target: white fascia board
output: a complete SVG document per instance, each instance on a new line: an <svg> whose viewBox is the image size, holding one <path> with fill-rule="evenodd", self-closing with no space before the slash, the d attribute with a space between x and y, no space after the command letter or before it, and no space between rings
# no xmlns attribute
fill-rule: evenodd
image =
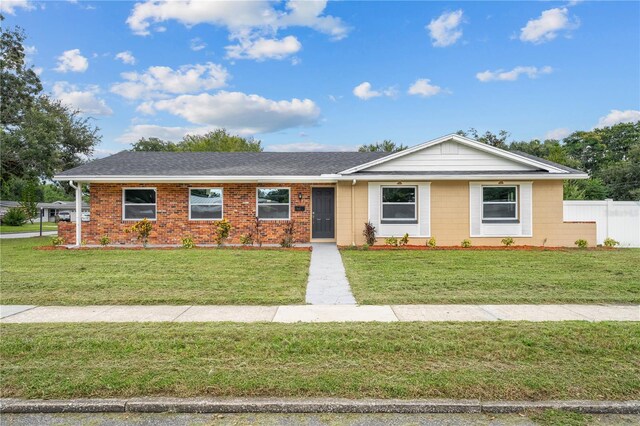
<svg viewBox="0 0 640 426"><path fill-rule="evenodd" d="M88 176L54 176L53 180L64 181L93 182L100 183L194 183L217 182L233 182L278 183L282 182L289 183L336 182L337 175L305 176L146 176L124 175L102 176Z"/></svg>
<svg viewBox="0 0 640 426"><path fill-rule="evenodd" d="M425 142L408 149L394 153L384 157L354 167L341 172L341 174L349 174L375 166L412 153L434 145L442 143L446 141L453 140L464 145L470 146L477 149L482 150L513 161L547 170L551 173L570 174L567 171L514 153L482 143L472 139L455 134L451 134Z"/></svg>
<svg viewBox="0 0 640 426"><path fill-rule="evenodd" d="M586 174L569 174L549 173L547 174L521 174L515 175L493 174L468 174L464 175L456 174L447 175L443 174L439 175L431 175L427 174L421 175L365 175L345 175L337 179L340 181L350 181L354 180L359 181L420 181L429 180L427 181L443 180L499 180L504 181L519 180L556 180L579 179L587 179L590 177Z"/></svg>

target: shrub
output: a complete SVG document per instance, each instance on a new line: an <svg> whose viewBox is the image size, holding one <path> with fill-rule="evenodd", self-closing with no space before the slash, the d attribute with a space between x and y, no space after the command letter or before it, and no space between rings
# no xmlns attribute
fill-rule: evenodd
<svg viewBox="0 0 640 426"><path fill-rule="evenodd" d="M365 250L365 251L369 249L370 245L368 243L364 243L361 248L363 249L361 250Z"/></svg>
<svg viewBox="0 0 640 426"><path fill-rule="evenodd" d="M289 248L294 246L294 221L290 220L285 228L283 237L280 244L282 248Z"/></svg>
<svg viewBox="0 0 640 426"><path fill-rule="evenodd" d="M387 245L394 246L398 246L398 240L396 237L392 236L385 239L385 244Z"/></svg>
<svg viewBox="0 0 640 426"><path fill-rule="evenodd" d="M512 237L506 237L501 240L502 244L507 247L512 246L514 243L514 241Z"/></svg>
<svg viewBox="0 0 640 426"><path fill-rule="evenodd" d="M612 238L609 237L604 240L604 246L609 247L614 247L619 245L620 243Z"/></svg>
<svg viewBox="0 0 640 426"><path fill-rule="evenodd" d="M257 243L258 247L262 247L262 237L261 226L261 222L260 218L256 216L255 218L254 227L255 242Z"/></svg>
<svg viewBox="0 0 640 426"><path fill-rule="evenodd" d="M105 234L101 238L100 236L99 242L101 246L105 246L111 243L109 236Z"/></svg>
<svg viewBox="0 0 640 426"><path fill-rule="evenodd" d="M249 233L240 235L239 239L241 244L244 246L252 246L254 242L253 235L250 231Z"/></svg>
<svg viewBox="0 0 640 426"><path fill-rule="evenodd" d="M406 246L409 242L409 234L407 233L405 233L403 237L399 240L399 245L402 246Z"/></svg>
<svg viewBox="0 0 640 426"><path fill-rule="evenodd" d="M432 237L427 241L426 245L432 248L435 248L437 244L436 241L437 240L433 237Z"/></svg>
<svg viewBox="0 0 640 426"><path fill-rule="evenodd" d="M588 247L588 243L586 240L582 239L577 239L574 244L580 248L584 248Z"/></svg>
<svg viewBox="0 0 640 426"><path fill-rule="evenodd" d="M64 244L64 240L63 238L58 236L55 236L51 238L51 244L54 246L59 246Z"/></svg>
<svg viewBox="0 0 640 426"><path fill-rule="evenodd" d="M182 238L182 247L186 249L190 249L195 247L195 244L193 240L192 236L187 236Z"/></svg>
<svg viewBox="0 0 640 426"><path fill-rule="evenodd" d="M231 224L225 219L221 220L216 223L216 228L214 240L219 247L223 245L225 241L229 236L229 234L232 228Z"/></svg>
<svg viewBox="0 0 640 426"><path fill-rule="evenodd" d="M26 212L20 207L13 207L9 208L2 219L2 223L6 225L13 226L21 226L25 224L27 220Z"/></svg>
<svg viewBox="0 0 640 426"><path fill-rule="evenodd" d="M143 247L147 248L148 240L149 236L152 230L153 226L151 222L145 218L142 220L137 222L132 226L125 231L130 232L137 233L137 240L142 242Z"/></svg>
<svg viewBox="0 0 640 426"><path fill-rule="evenodd" d="M370 246L374 245L377 239L376 238L376 229L371 222L365 222L365 227L363 231L363 236L365 236L366 242L369 246Z"/></svg>
<svg viewBox="0 0 640 426"><path fill-rule="evenodd" d="M468 248L472 246L471 241L468 239L464 239L461 243L461 247L466 248Z"/></svg>

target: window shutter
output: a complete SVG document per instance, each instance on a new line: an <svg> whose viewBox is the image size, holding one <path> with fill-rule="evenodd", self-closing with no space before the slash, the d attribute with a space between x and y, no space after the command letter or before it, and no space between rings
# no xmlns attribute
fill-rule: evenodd
<svg viewBox="0 0 640 426"><path fill-rule="evenodd" d="M470 209L469 213L470 217L470 236L481 236L482 218L482 189L481 184L470 182Z"/></svg>
<svg viewBox="0 0 640 426"><path fill-rule="evenodd" d="M533 198L532 189L532 183L530 182L520 183L520 211L521 233L524 236L532 236L532 196Z"/></svg>

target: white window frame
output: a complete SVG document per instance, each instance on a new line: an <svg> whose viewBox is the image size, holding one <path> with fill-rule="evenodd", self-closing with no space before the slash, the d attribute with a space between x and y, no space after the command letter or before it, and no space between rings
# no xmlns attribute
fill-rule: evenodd
<svg viewBox="0 0 640 426"><path fill-rule="evenodd" d="M188 187L189 207L189 221L219 221L224 219L224 189L220 187ZM191 213L191 190L219 190L221 194L221 216L219 219L201 218L192 218ZM213 205L215 204L210 204Z"/></svg>
<svg viewBox="0 0 640 426"><path fill-rule="evenodd" d="M380 187L380 221L400 222L413 221L418 221L418 185L384 185ZM413 203L388 202L384 202L384 188L391 188L395 189L400 188L413 188L415 201ZM414 204L414 218L384 218L384 205L407 205L410 204Z"/></svg>
<svg viewBox="0 0 640 426"><path fill-rule="evenodd" d="M255 192L256 196L256 208L255 212L257 217L261 220L268 221L286 220L290 220L291 216L291 187L257 187ZM288 218L259 218L259 207L261 203L259 203L259 190L272 190L284 189L288 190L289 194L289 203L271 203L267 204L263 202L262 205L288 205Z"/></svg>
<svg viewBox="0 0 640 426"><path fill-rule="evenodd" d="M155 206L155 218L151 219L152 218L147 218L147 220L152 221L157 221L158 211L157 205L158 199L157 189L154 187L123 187L122 190L122 221L139 221L143 219L134 218L130 219L126 218L125 213L125 209L126 205L151 205ZM156 202L154 203L125 203L125 194L126 190L153 190L155 194L155 198Z"/></svg>
<svg viewBox="0 0 640 426"><path fill-rule="evenodd" d="M519 190L518 185L481 185L481 202L482 200L481 209L481 220L484 222L512 221L519 221L519 198L518 194ZM493 218L485 218L484 213L484 208L485 204L499 204L503 205L508 204L515 204L515 217ZM490 201L484 202L484 188L515 188L515 201Z"/></svg>

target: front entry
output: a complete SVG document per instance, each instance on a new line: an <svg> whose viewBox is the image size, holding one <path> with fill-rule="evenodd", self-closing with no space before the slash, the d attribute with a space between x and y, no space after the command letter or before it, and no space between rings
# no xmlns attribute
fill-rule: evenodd
<svg viewBox="0 0 640 426"><path fill-rule="evenodd" d="M335 199L334 197L335 189L330 187L317 187L312 189L312 239L331 239L335 238L334 223L334 207Z"/></svg>

